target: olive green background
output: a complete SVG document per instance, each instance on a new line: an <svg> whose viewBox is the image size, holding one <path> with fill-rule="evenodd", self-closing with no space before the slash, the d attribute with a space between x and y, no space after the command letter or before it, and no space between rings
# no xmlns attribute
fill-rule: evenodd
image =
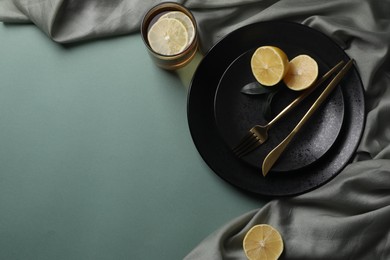
<svg viewBox="0 0 390 260"><path fill-rule="evenodd" d="M167 72L155 67L147 53L139 34L65 46L53 42L33 25L14 25L0 24L0 259L181 259L209 234L235 217L264 205L265 199L253 197L234 188L215 175L202 160L192 141L188 127L186 109L188 82L192 68L187 68L187 78L182 80L174 73Z"/></svg>

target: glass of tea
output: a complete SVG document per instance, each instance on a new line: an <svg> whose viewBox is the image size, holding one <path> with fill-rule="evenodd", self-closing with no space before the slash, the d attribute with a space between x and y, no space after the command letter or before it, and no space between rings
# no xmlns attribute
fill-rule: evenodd
<svg viewBox="0 0 390 260"><path fill-rule="evenodd" d="M176 70L185 66L195 57L198 47L198 34L196 22L191 12L186 8L178 3L170 2L164 2L153 7L146 13L142 21L141 28L141 34L150 56L155 64L163 69L172 70Z"/></svg>

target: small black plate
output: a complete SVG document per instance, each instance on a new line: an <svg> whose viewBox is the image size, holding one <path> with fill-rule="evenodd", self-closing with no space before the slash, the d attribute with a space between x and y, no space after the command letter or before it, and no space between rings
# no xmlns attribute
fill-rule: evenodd
<svg viewBox="0 0 390 260"><path fill-rule="evenodd" d="M218 86L215 98L215 114L217 125L221 135L229 147L233 148L248 131L253 126L257 124L264 125L274 117L298 96L301 92L289 90L282 82L272 88L277 92L260 95L246 95L241 92L242 87L251 82L256 81L251 71L250 62L254 49L243 54L230 65L223 75ZM344 103L341 89L337 87L331 95L317 111L310 120L296 136L273 167L271 171L280 172L300 170L312 164L325 155L335 142L341 129L344 115ZM261 169L262 162L268 153L282 141L292 130L314 102L326 85L322 84L312 94L269 129L269 139L257 149L241 159L255 167ZM330 69L317 56L319 67L319 74L322 75ZM287 53L290 60L298 54L309 54L304 50L299 50L299 45L293 49L293 54ZM267 101L270 95L274 95L271 102ZM286 46L282 49L291 49L291 46Z"/></svg>
<svg viewBox="0 0 390 260"><path fill-rule="evenodd" d="M352 68L339 85L342 93L344 105L344 119L341 130L336 140L327 153L313 163L301 170L299 174L292 174L272 171L264 178L259 169L237 158L232 152L221 135L215 119L214 103L219 83L228 67L238 58L251 50L264 45L280 46L291 56L303 50L319 61L324 68L330 68L342 60L350 60L345 52L331 39L319 31L300 24L280 21L270 21L251 24L236 30L225 37L207 53L197 68L190 87L188 98L187 112L189 128L195 145L203 159L216 174L229 183L247 191L267 196L286 196L300 194L316 188L325 183L338 174L350 161L359 143L364 127L365 115L363 86L356 68Z"/></svg>

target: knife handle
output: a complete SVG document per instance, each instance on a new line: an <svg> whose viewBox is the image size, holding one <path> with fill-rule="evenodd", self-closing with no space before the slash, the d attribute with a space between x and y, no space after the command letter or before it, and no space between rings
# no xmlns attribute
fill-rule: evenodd
<svg viewBox="0 0 390 260"><path fill-rule="evenodd" d="M267 155L264 160L262 166L262 170L263 176L266 176L272 167L279 158L290 142L303 126L311 117L314 113L322 104L337 85L353 65L353 58L346 63L346 64L327 86L298 123L295 127L286 138Z"/></svg>
<svg viewBox="0 0 390 260"><path fill-rule="evenodd" d="M342 60L326 73L312 86L308 89L304 91L295 99L287 106L276 116L266 125L270 126L270 127L280 119L292 109L296 106L308 96L320 85L332 75L337 71L339 70L342 65L344 65L345 62Z"/></svg>

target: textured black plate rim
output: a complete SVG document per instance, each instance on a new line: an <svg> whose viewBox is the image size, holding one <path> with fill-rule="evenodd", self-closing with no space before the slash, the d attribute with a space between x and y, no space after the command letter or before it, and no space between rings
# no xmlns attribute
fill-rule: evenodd
<svg viewBox="0 0 390 260"><path fill-rule="evenodd" d="M307 26L291 22L277 21L270 21L251 24L240 28L227 35L211 48L200 63L194 75L188 92L187 109L188 124L193 141L202 158L217 175L230 184L249 192L266 196L288 196L300 194L315 189L335 177L350 161L358 145L362 135L365 122L364 91L362 82L356 68L352 69L347 77L341 82L346 108L346 121L339 138L339 144L332 148L330 155L322 159L304 173L292 176L270 175L265 178L257 170L237 159L226 146L219 135L214 118L214 96L219 80L229 64L245 51L255 46L255 42L246 39L253 37L253 33L262 30L282 31L284 33L301 33L308 34L317 48L321 48L321 51L328 54L326 58L330 63L335 64L341 59L348 60L348 56L334 41L324 34ZM269 42L259 41L256 45L263 45ZM231 56L226 56L227 52Z"/></svg>

